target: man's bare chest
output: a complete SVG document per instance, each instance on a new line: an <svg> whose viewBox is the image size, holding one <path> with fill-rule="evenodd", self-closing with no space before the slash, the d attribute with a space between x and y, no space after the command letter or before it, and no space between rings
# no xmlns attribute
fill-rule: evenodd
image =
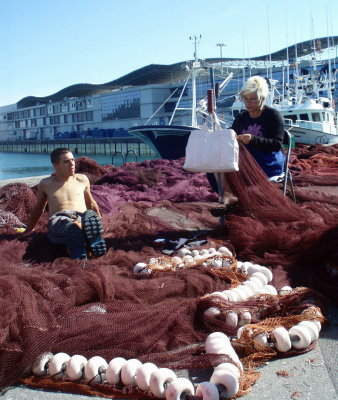
<svg viewBox="0 0 338 400"><path fill-rule="evenodd" d="M86 186L78 182L67 182L60 184L56 184L46 189L47 199L50 201L56 201L60 200L65 201L75 201L78 199L83 199L84 191Z"/></svg>

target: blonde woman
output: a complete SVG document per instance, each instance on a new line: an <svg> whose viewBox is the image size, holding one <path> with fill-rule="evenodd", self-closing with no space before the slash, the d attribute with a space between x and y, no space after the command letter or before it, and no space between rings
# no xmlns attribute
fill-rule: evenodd
<svg viewBox="0 0 338 400"><path fill-rule="evenodd" d="M268 177L279 175L284 171L284 155L282 149L282 145L284 134L284 121L278 111L264 104L269 94L269 88L266 80L259 76L253 76L247 80L240 93L241 98L244 103L246 110L237 115L233 123L232 128L237 134L237 140L247 146L247 148Z"/></svg>
<svg viewBox="0 0 338 400"><path fill-rule="evenodd" d="M278 111L264 104L269 94L269 88L266 79L259 76L253 76L248 79L241 90L240 95L246 109L237 115L233 123L232 128L237 134L237 140L245 145L254 158L268 177L279 175L283 172L285 158L282 149L282 145L284 134L284 122ZM225 189L223 195L223 213L226 207L238 201L231 192L226 180L226 174L224 174L223 181L223 188ZM215 177L208 174L208 178L214 190L218 191ZM222 210L217 207L217 211L212 211L212 215L219 216Z"/></svg>

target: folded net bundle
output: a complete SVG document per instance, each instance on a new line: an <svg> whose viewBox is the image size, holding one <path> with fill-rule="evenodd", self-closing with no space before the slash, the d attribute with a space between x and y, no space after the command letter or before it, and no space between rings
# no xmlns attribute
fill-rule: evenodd
<svg viewBox="0 0 338 400"><path fill-rule="evenodd" d="M325 320L319 310L324 305L321 292L329 295L336 282L338 204L332 195L328 204L325 197L297 205L286 199L277 187L268 182L244 147L241 151L240 173L230 175L230 183L242 205L228 217L223 228L208 212L218 198L209 190L205 174L191 174L182 170L182 161L156 160L129 164L119 168L110 166L100 167L92 160L82 158L78 172L86 172L94 183L92 192L102 211L108 250L107 254L84 265L82 261L68 259L64 247L50 244L45 234L47 215L43 216L32 236L25 238L13 234L14 223L6 220L1 230L0 283L0 386L4 387L30 375L33 364L39 355L46 352L80 354L86 357L100 356L108 361L116 357L132 358L177 370L184 368L209 368L229 359L225 355L206 354L204 344L210 332L221 331L233 336L237 329L224 317L231 312L251 311L251 329L256 332L273 331L279 324L288 328L306 319ZM271 267L273 274L272 284L278 291L286 285L299 288L286 296L256 295L244 302L220 299L209 294L230 289L243 283L247 277L233 267L225 270L199 264L190 268L160 270L150 274L134 274L133 267L140 262L146 262L163 254L155 240L159 238L175 241L183 237L191 238L200 228L208 242L198 249L226 245L237 259ZM16 184L16 191L7 186L0 191L0 217L9 212L25 223L36 192L23 184ZM278 352L268 349L264 352L248 333L233 343L242 360L248 367L277 356ZM238 395L246 393L256 378L251 369L242 380ZM76 391L75 386L63 381L52 383L60 389ZM324 162L328 154L323 152L323 166L329 173L336 167ZM310 176L311 167L298 170L299 182L303 172ZM210 315L205 311L213 307L221 311L218 315ZM92 394L88 384L82 391ZM120 389L110 387L110 395ZM138 396L136 389L127 396ZM330 163L337 153L329 155Z"/></svg>

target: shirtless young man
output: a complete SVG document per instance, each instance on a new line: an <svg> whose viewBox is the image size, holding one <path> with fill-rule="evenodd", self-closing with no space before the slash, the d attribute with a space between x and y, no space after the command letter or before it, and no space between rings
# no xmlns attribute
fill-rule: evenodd
<svg viewBox="0 0 338 400"><path fill-rule="evenodd" d="M75 174L75 162L73 154L66 148L57 148L51 154L51 159L55 172L52 176L42 179L39 184L38 188L37 201L32 210L30 218L24 233L28 233L33 230L48 203L49 216L48 229L48 236L52 243L65 243L70 253L71 258L76 259L83 259L87 258L86 247L90 247L90 252L95 256L100 256L106 253L106 245L104 240L101 235L103 231L100 212L97 204L93 198L90 191L90 184L86 175L80 174Z"/></svg>

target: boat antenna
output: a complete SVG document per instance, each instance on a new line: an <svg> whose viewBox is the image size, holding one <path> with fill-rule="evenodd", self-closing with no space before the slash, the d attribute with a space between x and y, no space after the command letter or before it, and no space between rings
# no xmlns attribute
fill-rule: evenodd
<svg viewBox="0 0 338 400"><path fill-rule="evenodd" d="M202 37L201 35L198 36L196 35L192 36L190 36L189 39L193 41L194 45L194 61L198 61L197 52L197 46L200 42Z"/></svg>

